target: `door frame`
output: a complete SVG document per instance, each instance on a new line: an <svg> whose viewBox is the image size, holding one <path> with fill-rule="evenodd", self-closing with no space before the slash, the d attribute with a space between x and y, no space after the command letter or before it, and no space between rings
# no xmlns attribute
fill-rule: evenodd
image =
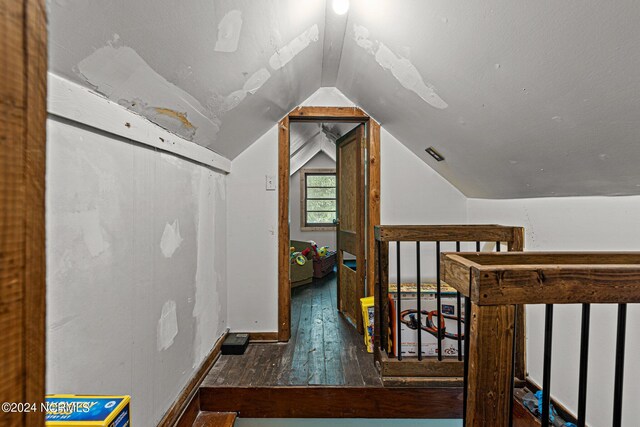
<svg viewBox="0 0 640 427"><path fill-rule="evenodd" d="M367 267L366 272L366 285L367 295L373 295L374 259L375 240L374 231L374 226L380 224L380 125L360 108L356 107L306 107L300 106L293 110L279 122L278 129L278 286L278 340L282 342L289 341L291 334L291 298L289 249L290 245L289 214L290 152L290 124L296 122L334 122L363 123L366 127L365 143L367 154L364 160L368 165L365 180L367 184L366 205L367 215L366 250Z"/></svg>

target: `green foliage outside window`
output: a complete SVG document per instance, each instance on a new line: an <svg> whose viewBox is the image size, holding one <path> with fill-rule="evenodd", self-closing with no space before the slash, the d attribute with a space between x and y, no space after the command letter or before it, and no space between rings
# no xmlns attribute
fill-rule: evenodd
<svg viewBox="0 0 640 427"><path fill-rule="evenodd" d="M332 225L336 217L337 204L336 195L336 175L332 173L314 174L306 174L305 202L306 212L306 226L325 226Z"/></svg>

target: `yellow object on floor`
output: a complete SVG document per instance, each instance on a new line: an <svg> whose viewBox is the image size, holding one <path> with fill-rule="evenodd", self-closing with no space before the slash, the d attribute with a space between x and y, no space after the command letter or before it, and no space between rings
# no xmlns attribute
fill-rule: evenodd
<svg viewBox="0 0 640 427"><path fill-rule="evenodd" d="M369 353L373 353L374 315L375 311L374 296L360 298L362 308L364 329L364 342Z"/></svg>

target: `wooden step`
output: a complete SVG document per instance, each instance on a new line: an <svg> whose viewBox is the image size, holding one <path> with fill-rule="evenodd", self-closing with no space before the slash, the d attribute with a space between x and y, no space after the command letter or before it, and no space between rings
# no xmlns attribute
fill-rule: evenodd
<svg viewBox="0 0 640 427"><path fill-rule="evenodd" d="M234 411L241 417L252 418L400 418L462 418L462 391L461 387L436 388L400 387L396 388L374 387L309 386L259 387L205 387L200 388L200 410L225 412Z"/></svg>
<svg viewBox="0 0 640 427"><path fill-rule="evenodd" d="M425 388L440 388L463 387L463 378L459 377L382 377L383 385L386 387L402 387Z"/></svg>
<svg viewBox="0 0 640 427"><path fill-rule="evenodd" d="M235 424L235 420L237 416L237 413L225 412L200 412L197 417L194 423L193 422L193 427L231 427Z"/></svg>
<svg viewBox="0 0 640 427"><path fill-rule="evenodd" d="M464 369L464 362L457 359L457 357L445 357L441 360L434 356L425 356L420 360L416 357L405 357L401 360L389 356L383 351L377 350L376 357L380 365L380 372L382 377L462 377Z"/></svg>

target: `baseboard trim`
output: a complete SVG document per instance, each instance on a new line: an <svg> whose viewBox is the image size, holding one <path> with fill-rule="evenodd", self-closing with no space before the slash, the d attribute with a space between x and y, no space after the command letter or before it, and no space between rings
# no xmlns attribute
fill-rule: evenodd
<svg viewBox="0 0 640 427"><path fill-rule="evenodd" d="M278 342L278 332L277 331L273 332L238 332L241 333L245 333L249 335L250 342Z"/></svg>
<svg viewBox="0 0 640 427"><path fill-rule="evenodd" d="M174 425L174 427L193 427L196 420L200 413L200 404L199 387L196 392L192 397L186 407L184 411L179 415L178 419Z"/></svg>
<svg viewBox="0 0 640 427"><path fill-rule="evenodd" d="M202 382L220 355L222 343L228 334L228 329L216 342L212 350L203 361L200 366L191 379L183 389L174 402L157 425L157 427L168 427L191 426L200 409L199 400L199 388Z"/></svg>

